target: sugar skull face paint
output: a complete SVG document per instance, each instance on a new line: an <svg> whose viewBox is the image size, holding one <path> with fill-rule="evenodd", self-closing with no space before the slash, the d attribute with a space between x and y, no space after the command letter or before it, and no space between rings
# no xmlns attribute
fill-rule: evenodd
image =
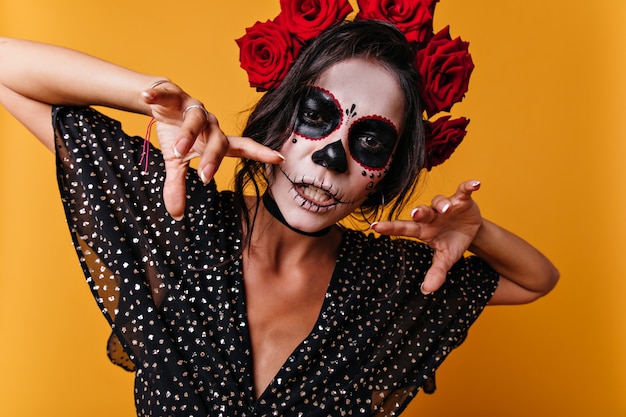
<svg viewBox="0 0 626 417"><path fill-rule="evenodd" d="M293 133L280 150L287 160L269 171L270 191L288 225L305 232L313 232L332 225L357 209L376 189L377 185L384 177L391 163L404 122L404 97L397 78L391 71L374 62L355 58L337 63L328 68L302 98L296 114Z"/></svg>
<svg viewBox="0 0 626 417"><path fill-rule="evenodd" d="M392 155L398 136L398 132L391 121L381 116L371 115L357 120L352 123L348 134L348 146L351 157L361 164L366 168L381 169L386 165ZM316 140L323 139L340 127L346 114L345 120L348 121L357 115L357 106L353 103L349 108L342 110L338 101L333 97L332 93L318 87L312 87L303 99L297 117L294 132L305 139ZM341 142L337 141L314 154L313 158L330 168L345 173L347 162L338 158L345 157L346 153Z"/></svg>

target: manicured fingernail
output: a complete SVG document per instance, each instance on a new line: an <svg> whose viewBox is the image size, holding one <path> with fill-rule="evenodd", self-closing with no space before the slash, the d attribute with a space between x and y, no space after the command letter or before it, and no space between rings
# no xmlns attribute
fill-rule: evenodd
<svg viewBox="0 0 626 417"><path fill-rule="evenodd" d="M208 181L205 174L204 170L201 170L200 173L200 177L203 183L206 184L208 183Z"/></svg>
<svg viewBox="0 0 626 417"><path fill-rule="evenodd" d="M147 91L143 91L141 94L144 98L148 98L149 99L153 97L153 95Z"/></svg>
<svg viewBox="0 0 626 417"><path fill-rule="evenodd" d="M446 203L442 208L442 213L446 213L449 209L450 207L450 203Z"/></svg>
<svg viewBox="0 0 626 417"><path fill-rule="evenodd" d="M280 153L278 152L275 152L277 155L278 156L284 161L287 159Z"/></svg>
<svg viewBox="0 0 626 417"><path fill-rule="evenodd" d="M178 141L173 148L173 151L176 157L182 160L189 151L192 146L192 141L188 138L184 137L178 140ZM182 151L186 152L185 153L184 155Z"/></svg>
<svg viewBox="0 0 626 417"><path fill-rule="evenodd" d="M474 181L472 184L473 187L477 187L480 186L481 182L479 181Z"/></svg>
<svg viewBox="0 0 626 417"><path fill-rule="evenodd" d="M431 292L429 292L425 291L423 287L424 283L422 282L420 285L420 291L421 291L423 295L429 295L433 293Z"/></svg>
<svg viewBox="0 0 626 417"><path fill-rule="evenodd" d="M415 214L419 211L419 208L415 208L411 211L410 216L412 218L413 218Z"/></svg>

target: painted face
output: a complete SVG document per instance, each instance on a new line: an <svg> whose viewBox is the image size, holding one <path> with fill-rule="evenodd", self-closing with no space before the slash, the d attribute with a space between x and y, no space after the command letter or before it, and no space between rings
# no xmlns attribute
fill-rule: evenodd
<svg viewBox="0 0 626 417"><path fill-rule="evenodd" d="M384 177L391 162L397 143L403 120L404 102L398 81L391 72L378 64L360 59L350 59L331 66L301 100L292 135L280 150L287 160L274 168L271 177L271 192L287 222L292 226L304 231L316 231L335 223L358 208Z"/></svg>
<svg viewBox="0 0 626 417"><path fill-rule="evenodd" d="M384 167L390 161L398 136L397 130L392 122L378 115L369 115L355 120L351 124L348 134L348 147L350 155L366 169L378 170ZM294 130L295 134L306 139L315 140L324 139L341 126L344 117L349 118L357 116L356 105L352 104L351 108L342 111L341 105L330 92L314 86L303 100L297 118ZM347 168L346 154L343 148L344 144L338 141L327 146L320 151L313 155L313 159L330 168L344 172Z"/></svg>

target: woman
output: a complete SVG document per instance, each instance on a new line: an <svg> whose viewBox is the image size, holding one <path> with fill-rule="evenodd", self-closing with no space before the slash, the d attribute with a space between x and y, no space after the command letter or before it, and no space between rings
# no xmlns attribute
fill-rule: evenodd
<svg viewBox="0 0 626 417"><path fill-rule="evenodd" d="M113 330L108 349L113 361L136 372L135 395L138 415L398 415L450 352L464 340L468 329L486 305L529 303L553 289L559 273L541 253L519 238L481 217L471 194L481 186L477 181L465 181L451 197L435 196L431 205L414 208L410 219L373 222L371 227L380 237L340 227L336 223L355 212L371 213L388 203L396 213L408 199L424 162L424 130L420 117L420 99L408 85L415 85L414 53L402 34L390 25L367 21L338 25L321 34L302 53L280 86L269 91L254 110L242 137L226 136L201 104L168 79L137 73L74 51L26 41L3 39L0 44L0 99L3 105L57 156L59 185L76 248L95 297ZM161 151L145 148L142 138L128 138L116 122L86 106L99 105L145 114L156 119ZM218 192L212 178L224 156L243 157L235 192ZM188 160L200 156L198 175L187 175ZM479 256L462 257L466 249Z"/></svg>

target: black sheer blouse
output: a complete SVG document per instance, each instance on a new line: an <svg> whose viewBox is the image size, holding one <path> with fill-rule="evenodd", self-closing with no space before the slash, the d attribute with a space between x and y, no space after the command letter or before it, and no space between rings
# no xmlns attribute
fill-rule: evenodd
<svg viewBox="0 0 626 417"><path fill-rule="evenodd" d="M135 373L135 399L138 416L398 416L450 352L465 339L468 329L483 309L497 286L498 274L476 256L460 260L449 273L444 287L432 295L424 296L418 289L433 255L426 245L410 240L379 237L345 229L334 271L319 318L307 338L300 343L259 398L254 395L251 347L248 329L241 257L241 223L230 191L218 192L214 183L204 185L192 171L187 180L187 212L183 221L174 221L167 213L162 202L164 167L160 152L151 146L147 173L140 162L144 139L125 135L119 123L90 108L57 107L53 111L57 153L58 181L70 231L89 286L112 331L108 344L111 361Z"/></svg>

